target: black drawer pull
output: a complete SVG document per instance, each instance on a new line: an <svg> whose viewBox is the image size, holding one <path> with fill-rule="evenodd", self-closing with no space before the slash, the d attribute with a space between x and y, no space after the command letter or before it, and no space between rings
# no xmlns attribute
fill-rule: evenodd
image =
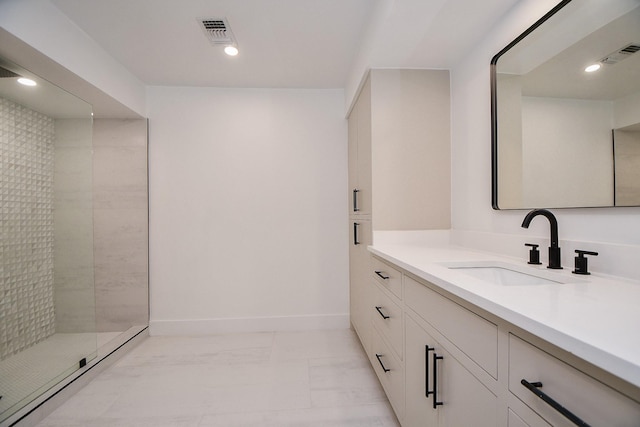
<svg viewBox="0 0 640 427"><path fill-rule="evenodd" d="M375 308L382 317L385 320L390 318L390 316L386 315L381 311L382 307L380 306L376 306Z"/></svg>
<svg viewBox="0 0 640 427"><path fill-rule="evenodd" d="M390 369L386 368L383 363L381 359L382 355L381 354L377 354L375 355L382 368L385 373L390 371Z"/></svg>
<svg viewBox="0 0 640 427"><path fill-rule="evenodd" d="M358 228L360 224L355 222L354 221L353 230L354 245L359 245L360 243L358 239Z"/></svg>
<svg viewBox="0 0 640 427"><path fill-rule="evenodd" d="M443 356L438 356L434 351L433 358L433 393L432 391L433 397L433 409L437 409L437 406L443 405L443 402L439 402L437 398L437 361L443 359Z"/></svg>
<svg viewBox="0 0 640 427"><path fill-rule="evenodd" d="M384 280L387 280L391 277L387 276L384 276L382 271L375 271L376 276L377 275Z"/></svg>
<svg viewBox="0 0 640 427"><path fill-rule="evenodd" d="M539 389L543 386L541 382L535 382L531 383L522 378L521 383L523 385L533 393L557 411L576 425L583 427L591 427L575 415Z"/></svg>
<svg viewBox="0 0 640 427"><path fill-rule="evenodd" d="M353 189L353 211L358 213L359 209L357 202L357 193L361 190L355 189Z"/></svg>
<svg viewBox="0 0 640 427"><path fill-rule="evenodd" d="M428 400L428 398L432 393L433 395L433 391L429 391L429 352L435 350L435 348L432 348L427 345L425 345L425 396Z"/></svg>

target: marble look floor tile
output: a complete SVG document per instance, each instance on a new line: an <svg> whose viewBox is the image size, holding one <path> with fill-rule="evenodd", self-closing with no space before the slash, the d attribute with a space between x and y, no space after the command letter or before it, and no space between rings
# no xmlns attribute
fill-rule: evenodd
<svg viewBox="0 0 640 427"><path fill-rule="evenodd" d="M39 427L76 426L155 426L204 427L263 426L270 427L371 426L394 427L399 426L364 352L352 331L347 330L274 333L235 334L191 337L150 337L100 375L42 422Z"/></svg>
<svg viewBox="0 0 640 427"><path fill-rule="evenodd" d="M148 339L121 360L117 366L132 366L166 364L203 363L217 362L222 363L249 363L269 360L272 353L273 333L258 333L254 334L236 334L189 337L152 337Z"/></svg>
<svg viewBox="0 0 640 427"><path fill-rule="evenodd" d="M358 405L385 402L387 399L381 386L377 380L375 374L367 360L363 358L332 358L328 359L314 359L309 361L309 377L312 406L317 407Z"/></svg>
<svg viewBox="0 0 640 427"><path fill-rule="evenodd" d="M188 387L178 387L168 384L161 388L156 385L147 384L125 392L109 409L109 416L117 418L145 418L156 416L176 417L206 412L211 414L220 413L253 412L305 408L310 406L309 388L306 382L282 384L254 384L237 386L215 387L194 384Z"/></svg>
<svg viewBox="0 0 640 427"><path fill-rule="evenodd" d="M38 427L198 427L200 420L200 416L192 416L190 417L161 417L139 418L134 419L126 418L104 418L84 420L76 420L72 418L50 417L38 424Z"/></svg>
<svg viewBox="0 0 640 427"><path fill-rule="evenodd" d="M269 412L224 414L204 415L198 427L398 427L400 426L388 403L377 404L346 407L328 408L312 408L297 410Z"/></svg>
<svg viewBox="0 0 640 427"><path fill-rule="evenodd" d="M329 330L290 332L280 332L275 334L274 341L272 360L318 359L319 358L342 357L355 356L359 357L364 354L361 346L354 332L348 329L343 330Z"/></svg>

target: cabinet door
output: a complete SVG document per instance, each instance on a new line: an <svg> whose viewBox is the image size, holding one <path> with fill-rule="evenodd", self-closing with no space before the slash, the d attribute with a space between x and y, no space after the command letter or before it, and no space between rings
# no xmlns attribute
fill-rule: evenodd
<svg viewBox="0 0 640 427"><path fill-rule="evenodd" d="M404 425L408 427L428 427L437 426L439 422L438 417L440 408L433 410L433 396L426 393L432 389L432 380L427 384L428 376L432 374L432 351L426 352L426 345L430 348L440 347L432 337L409 316L405 315L405 368L406 372L405 385L405 400L406 404Z"/></svg>
<svg viewBox="0 0 640 427"><path fill-rule="evenodd" d="M350 274L350 313L351 321L365 349L368 348L371 323L371 317L370 308L372 304L372 287L375 286L371 283L370 272L371 271L370 262L371 258L366 247L372 243L371 220L350 220L350 226L349 268Z"/></svg>
<svg viewBox="0 0 640 427"><path fill-rule="evenodd" d="M372 181L371 142L371 89L370 80L367 79L353 107L348 119L348 173L349 195L349 213L357 215L371 215Z"/></svg>
<svg viewBox="0 0 640 427"><path fill-rule="evenodd" d="M358 206L360 214L372 214L372 150L371 152L372 140L371 105L371 88L370 79L367 80L359 96L357 103L357 164Z"/></svg>
<svg viewBox="0 0 640 427"><path fill-rule="evenodd" d="M465 368L438 342L414 320L407 314L405 320L406 346L405 364L406 370L406 426L448 426L452 427L469 426L497 426L497 397ZM434 409L434 399L437 404ZM434 350L427 350L427 346Z"/></svg>
<svg viewBox="0 0 640 427"><path fill-rule="evenodd" d="M348 180L349 214L357 214L358 212L353 210L355 203L354 198L357 195L353 191L358 189L358 181L357 177L358 173L358 103L356 103L351 112L348 119Z"/></svg>
<svg viewBox="0 0 640 427"><path fill-rule="evenodd" d="M442 404L442 419L441 426L455 427L464 426L497 426L497 397L490 391L475 377L445 350L436 350L437 355L443 357L438 362L438 383L435 387L438 399Z"/></svg>

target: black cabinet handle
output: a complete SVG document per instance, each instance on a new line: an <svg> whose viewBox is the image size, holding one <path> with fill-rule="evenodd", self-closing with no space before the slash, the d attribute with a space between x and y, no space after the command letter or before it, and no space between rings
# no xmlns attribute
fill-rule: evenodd
<svg viewBox="0 0 640 427"><path fill-rule="evenodd" d="M575 415L539 389L543 386L541 382L535 382L531 383L524 379L522 379L520 383L565 417L578 426L585 427L591 427Z"/></svg>
<svg viewBox="0 0 640 427"><path fill-rule="evenodd" d="M359 209L357 202L357 193L361 190L355 189L353 189L353 211L358 213Z"/></svg>
<svg viewBox="0 0 640 427"><path fill-rule="evenodd" d="M427 345L425 345L425 396L428 400L428 397L434 392L429 390L429 352L435 350L435 348L432 348Z"/></svg>
<svg viewBox="0 0 640 427"><path fill-rule="evenodd" d="M437 398L437 361L443 359L443 356L438 356L434 351L433 358L433 393L432 391L433 397L433 409L437 409L437 406L443 405L443 402L439 402Z"/></svg>
<svg viewBox="0 0 640 427"><path fill-rule="evenodd" d="M376 306L375 308L382 317L385 320L390 318L391 317L386 315L381 311L382 307L380 306Z"/></svg>
<svg viewBox="0 0 640 427"><path fill-rule="evenodd" d="M381 359L382 356L383 355L375 353L377 354L375 355L382 368L385 373L390 371L390 369L386 368L383 363Z"/></svg>
<svg viewBox="0 0 640 427"><path fill-rule="evenodd" d="M358 239L358 228L360 224L355 222L354 223L353 231L354 237L354 245L359 245L360 243Z"/></svg>
<svg viewBox="0 0 640 427"><path fill-rule="evenodd" d="M389 276L384 276L382 273L382 271L375 271L376 276L377 275L384 280L388 280L389 278Z"/></svg>

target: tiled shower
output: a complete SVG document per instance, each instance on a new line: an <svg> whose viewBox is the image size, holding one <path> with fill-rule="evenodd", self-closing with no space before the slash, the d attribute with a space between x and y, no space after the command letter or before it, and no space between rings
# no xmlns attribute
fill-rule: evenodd
<svg viewBox="0 0 640 427"><path fill-rule="evenodd" d="M148 278L147 125L145 119L93 119L92 106L78 99L71 101L75 109L65 109L64 102L74 97L41 81L46 90L52 90L60 96L52 108L31 99L36 92L32 92L23 100L11 86L13 78L0 78L0 142L0 425L8 425L44 393L49 393L101 354L100 346L111 340L104 348L110 348L148 325Z"/></svg>
<svg viewBox="0 0 640 427"><path fill-rule="evenodd" d="M53 276L54 254L54 219L53 215L54 155L55 127L53 119L0 97L0 151L2 218L0 222L0 252L2 259L0 305L0 361L29 347L54 334L55 324Z"/></svg>

